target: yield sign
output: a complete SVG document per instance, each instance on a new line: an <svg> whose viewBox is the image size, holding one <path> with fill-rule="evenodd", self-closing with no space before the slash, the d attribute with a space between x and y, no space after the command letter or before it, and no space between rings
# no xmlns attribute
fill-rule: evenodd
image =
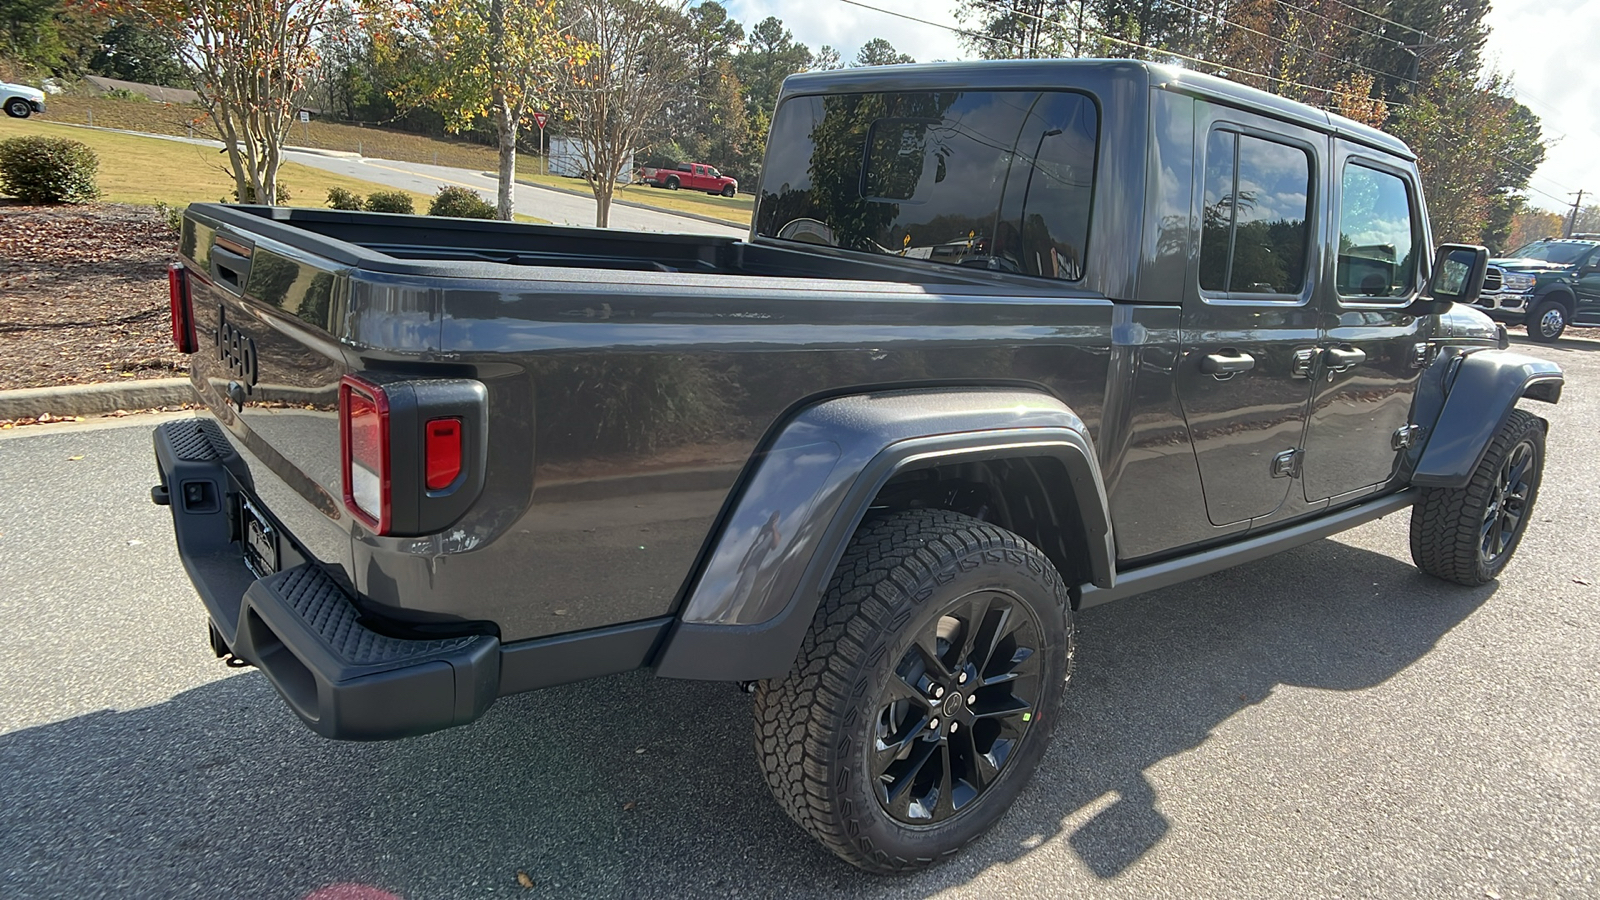
<svg viewBox="0 0 1600 900"><path fill-rule="evenodd" d="M544 112L534 112L533 117L536 124L542 131L545 127L548 119L548 114Z"/></svg>

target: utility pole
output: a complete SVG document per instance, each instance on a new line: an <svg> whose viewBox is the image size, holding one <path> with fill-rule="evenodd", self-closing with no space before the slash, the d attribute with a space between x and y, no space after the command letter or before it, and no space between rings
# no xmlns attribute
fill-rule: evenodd
<svg viewBox="0 0 1600 900"><path fill-rule="evenodd" d="M1563 236L1567 238L1571 237L1574 231L1576 219L1582 203L1583 196L1585 191L1581 189L1576 192L1576 198L1572 205L1572 209L1567 221Z"/></svg>

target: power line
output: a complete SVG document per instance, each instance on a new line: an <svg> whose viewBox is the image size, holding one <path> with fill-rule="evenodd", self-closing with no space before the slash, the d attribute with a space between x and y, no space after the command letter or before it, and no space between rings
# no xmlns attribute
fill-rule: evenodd
<svg viewBox="0 0 1600 900"><path fill-rule="evenodd" d="M1414 33L1437 43L1445 43L1442 39L1416 28L1385 17L1345 2L1341 0L1328 0L1336 5L1349 9L1390 25L1398 27Z"/></svg>
<svg viewBox="0 0 1600 900"><path fill-rule="evenodd" d="M1267 38L1287 47L1302 49L1312 54L1382 77L1392 77L1392 74L1368 67L1357 62L1327 53L1291 40L1276 36L1264 31L1230 20L1223 16L1197 8L1177 0L1166 0L1170 4L1200 14L1228 26Z"/></svg>
<svg viewBox="0 0 1600 900"><path fill-rule="evenodd" d="M840 2L907 20L943 29L978 39L1016 46L1021 46L1017 41L971 31L957 27L920 18L907 14L874 6L855 0L840 0Z"/></svg>

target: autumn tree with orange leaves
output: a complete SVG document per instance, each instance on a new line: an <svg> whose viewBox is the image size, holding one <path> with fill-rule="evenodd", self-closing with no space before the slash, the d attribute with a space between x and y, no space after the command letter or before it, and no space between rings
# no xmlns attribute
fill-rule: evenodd
<svg viewBox="0 0 1600 900"><path fill-rule="evenodd" d="M303 90L316 65L315 36L339 0L87 0L85 7L157 29L169 37L195 74L197 90L224 143L239 200L275 204L283 146L300 109Z"/></svg>

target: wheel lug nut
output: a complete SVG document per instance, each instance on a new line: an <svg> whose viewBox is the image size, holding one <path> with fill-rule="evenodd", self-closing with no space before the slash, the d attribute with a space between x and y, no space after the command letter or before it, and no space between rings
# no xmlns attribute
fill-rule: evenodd
<svg viewBox="0 0 1600 900"><path fill-rule="evenodd" d="M935 686L932 690L932 698L937 699L942 698L946 690L941 686Z"/></svg>
<svg viewBox="0 0 1600 900"><path fill-rule="evenodd" d="M968 675L964 670L958 677L958 682L964 684L968 679Z"/></svg>
<svg viewBox="0 0 1600 900"><path fill-rule="evenodd" d="M950 722L950 728L949 730L953 733L957 732L959 728L959 723L954 721Z"/></svg>
<svg viewBox="0 0 1600 900"><path fill-rule="evenodd" d="M977 695L973 694L967 697L967 704L969 708L976 705L976 696Z"/></svg>
<svg viewBox="0 0 1600 900"><path fill-rule="evenodd" d="M930 720L929 725L929 730L937 730L940 724L940 718L935 717Z"/></svg>

